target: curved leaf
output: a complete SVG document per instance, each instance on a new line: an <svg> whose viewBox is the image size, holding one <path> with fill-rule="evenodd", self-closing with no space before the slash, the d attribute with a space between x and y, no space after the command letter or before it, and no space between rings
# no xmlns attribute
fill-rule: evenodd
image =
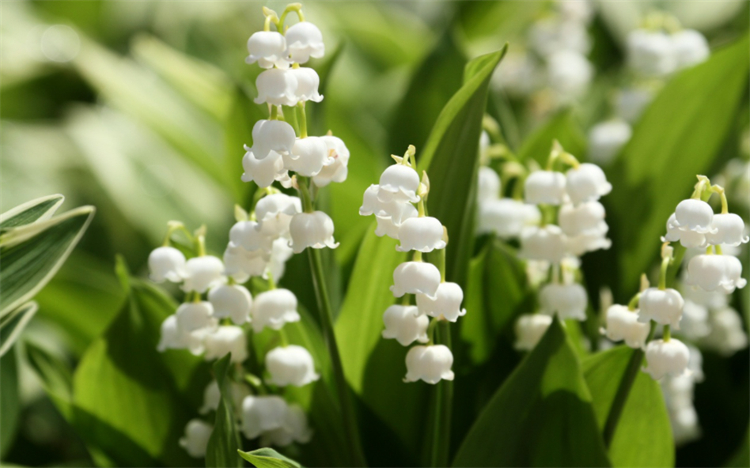
<svg viewBox="0 0 750 468"><path fill-rule="evenodd" d="M258 468L301 468L300 464L293 460L280 454L271 448L263 448L248 452L238 451L241 457L249 462L254 466Z"/></svg>
<svg viewBox="0 0 750 468"><path fill-rule="evenodd" d="M215 377L219 387L221 396L216 412L214 427L208 442L206 457L206 467L242 467L242 460L236 455L241 445L239 434L235 422L232 393L228 373L231 357L231 352L214 363L213 368Z"/></svg>
<svg viewBox="0 0 750 468"><path fill-rule="evenodd" d="M38 303L31 301L21 306L0 320L0 356L4 355L12 346L19 337L21 332L38 310Z"/></svg>
<svg viewBox="0 0 750 468"><path fill-rule="evenodd" d="M59 194L52 195L35 199L15 207L0 215L0 229L4 230L8 228L16 227L38 221L43 221L49 219L64 201L64 196Z"/></svg>

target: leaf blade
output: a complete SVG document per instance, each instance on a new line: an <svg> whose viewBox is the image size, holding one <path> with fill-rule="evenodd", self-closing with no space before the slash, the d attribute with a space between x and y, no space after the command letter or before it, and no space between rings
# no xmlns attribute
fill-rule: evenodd
<svg viewBox="0 0 750 468"><path fill-rule="evenodd" d="M216 417L213 430L209 439L206 454L206 467L237 467L242 466L241 458L236 455L241 445L238 431L234 422L234 414L233 401L228 374L231 357L231 353L215 362L213 366L214 373L219 387L221 396L216 412Z"/></svg>

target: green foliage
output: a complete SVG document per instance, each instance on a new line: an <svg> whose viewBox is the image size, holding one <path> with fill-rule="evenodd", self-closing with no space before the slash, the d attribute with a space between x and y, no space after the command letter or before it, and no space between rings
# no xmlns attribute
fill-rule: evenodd
<svg viewBox="0 0 750 468"><path fill-rule="evenodd" d="M31 301L19 307L4 317L0 321L0 356L4 355L12 346L18 338L21 332L35 314L38 309L38 303Z"/></svg>
<svg viewBox="0 0 750 468"><path fill-rule="evenodd" d="M242 467L242 460L236 455L241 445L239 432L235 423L235 411L229 374L231 362L231 352L214 363L213 368L214 374L220 390L221 396L216 412L213 432L209 438L206 455L206 467Z"/></svg>
<svg viewBox="0 0 750 468"><path fill-rule="evenodd" d="M2 427L2 431L0 431L0 456L5 460L7 451L15 436L16 428L18 424L20 411L18 364L17 356L14 348L0 358L0 427Z"/></svg>
<svg viewBox="0 0 750 468"><path fill-rule="evenodd" d="M0 230L6 230L6 229L20 226L38 221L43 221L50 218L64 201L64 195L56 194L45 197L38 198L18 206L0 215Z"/></svg>
<svg viewBox="0 0 750 468"><path fill-rule="evenodd" d="M543 338L506 381L487 405L464 440L453 462L453 466L611 466L598 429L591 396L584 380L581 367L560 321L555 319Z"/></svg>
<svg viewBox="0 0 750 468"><path fill-rule="evenodd" d="M24 346L28 362L41 382L42 386L63 417L68 421L72 420L73 373L69 364L32 342L26 342Z"/></svg>
<svg viewBox="0 0 750 468"><path fill-rule="evenodd" d="M241 457L249 462L254 466L258 468L301 468L300 464L293 460L280 454L271 448L263 448L248 452L238 451Z"/></svg>
<svg viewBox="0 0 750 468"><path fill-rule="evenodd" d="M551 117L543 124L528 136L519 150L519 157L522 161L535 160L540 166L545 167L554 140L558 140L567 152L579 157L585 153L586 141L584 134L575 120L571 111L565 110L559 112Z"/></svg>

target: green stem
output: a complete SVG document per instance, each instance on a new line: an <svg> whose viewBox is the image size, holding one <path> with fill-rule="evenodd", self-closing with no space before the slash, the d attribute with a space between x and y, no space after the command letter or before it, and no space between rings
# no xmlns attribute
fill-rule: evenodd
<svg viewBox="0 0 750 468"><path fill-rule="evenodd" d="M309 191L309 185L308 178L304 177L297 177L297 185L298 185L302 200L304 212L309 213L314 212L313 201Z"/></svg>
<svg viewBox="0 0 750 468"><path fill-rule="evenodd" d="M636 293L633 297L628 304L628 310L630 311L634 311L638 308L641 295L641 293Z"/></svg>
<svg viewBox="0 0 750 468"><path fill-rule="evenodd" d="M433 432L431 456L431 467L443 467L448 466L449 460L450 436L452 401L453 391L453 381L442 380L436 384L436 393L434 403L434 415ZM451 348L451 342L449 322L445 320L437 320L437 342Z"/></svg>
<svg viewBox="0 0 750 468"><path fill-rule="evenodd" d="M671 339L671 330L670 325L664 325L663 330L663 335L662 337L663 341L667 342L668 341Z"/></svg>
<svg viewBox="0 0 750 468"><path fill-rule="evenodd" d="M665 290L667 281L668 268L672 259L668 257L662 259L660 271L658 288L661 290Z"/></svg>
<svg viewBox="0 0 750 468"><path fill-rule="evenodd" d="M440 272L441 276L441 282L446 282L446 254L447 246L440 250L438 257L438 268Z"/></svg>
<svg viewBox="0 0 750 468"><path fill-rule="evenodd" d="M297 105L298 118L300 131L300 138L307 138L308 134L307 130L307 126L305 106L305 102L299 102Z"/></svg>
<svg viewBox="0 0 750 468"><path fill-rule="evenodd" d="M344 374L343 367L334 332L332 309L328 295L320 251L317 249L307 248L310 262L317 301L320 311L320 319L325 342L330 356L333 372L341 409L349 452L350 460L350 466L367 466L362 450L358 427L350 393Z"/></svg>

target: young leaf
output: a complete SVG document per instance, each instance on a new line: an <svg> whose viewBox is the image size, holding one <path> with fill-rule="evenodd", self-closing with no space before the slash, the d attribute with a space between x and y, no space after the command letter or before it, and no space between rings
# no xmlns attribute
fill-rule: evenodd
<svg viewBox="0 0 750 468"><path fill-rule="evenodd" d="M12 346L18 338L21 332L38 310L38 304L34 300L21 306L0 320L0 356L3 356Z"/></svg>
<svg viewBox="0 0 750 468"><path fill-rule="evenodd" d="M522 362L500 388L485 408L464 440L453 462L453 466L610 466L591 403L591 397L584 381L580 365L560 321L555 319L537 346Z"/></svg>
<svg viewBox="0 0 750 468"><path fill-rule="evenodd" d="M245 452L238 450L239 455L257 468L301 468L301 465L297 462L280 454L273 449L269 448L262 448L249 452Z"/></svg>
<svg viewBox="0 0 750 468"><path fill-rule="evenodd" d="M242 467L242 460L236 455L241 446L239 434L235 422L232 392L230 379L228 375L231 357L231 352L213 364L213 368L215 377L220 389L221 397L217 408L213 431L209 439L206 454L206 467Z"/></svg>
<svg viewBox="0 0 750 468"><path fill-rule="evenodd" d="M16 227L38 221L44 221L50 218L64 201L64 196L59 194L52 195L35 199L15 207L0 215L0 230Z"/></svg>
<svg viewBox="0 0 750 468"><path fill-rule="evenodd" d="M614 467L657 467L674 466L675 456L670 423L659 384L643 372L639 372L626 402L609 449L609 457ZM585 358L582 364L585 378L593 399L593 406L599 428L603 429L622 378L633 350L624 346L617 347Z"/></svg>

